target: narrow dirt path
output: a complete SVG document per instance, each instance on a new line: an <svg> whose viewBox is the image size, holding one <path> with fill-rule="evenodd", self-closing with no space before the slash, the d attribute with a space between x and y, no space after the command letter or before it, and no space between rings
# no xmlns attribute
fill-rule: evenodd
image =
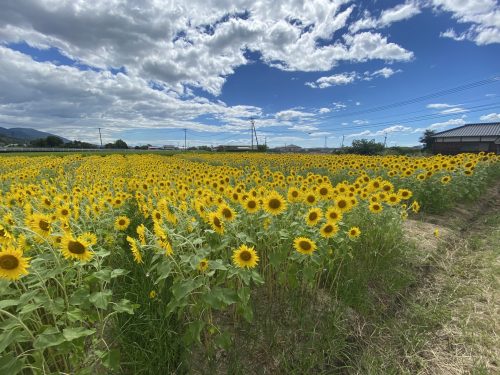
<svg viewBox="0 0 500 375"><path fill-rule="evenodd" d="M387 374L500 374L500 182L485 193L481 200L473 205L459 206L442 216L422 216L422 220L408 220L405 227L409 239L415 241L417 253L417 284L402 299L401 307L394 315L375 328L366 342L366 350L362 355L356 367L356 373Z"/></svg>

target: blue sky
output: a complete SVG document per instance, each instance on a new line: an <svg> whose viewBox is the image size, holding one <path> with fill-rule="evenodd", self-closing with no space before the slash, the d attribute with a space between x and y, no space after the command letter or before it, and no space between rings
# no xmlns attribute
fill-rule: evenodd
<svg viewBox="0 0 500 375"><path fill-rule="evenodd" d="M130 144L183 145L185 128L189 145L248 144L250 140L250 119L254 117L259 141L272 146L295 144L305 147L338 146L362 138L386 140L388 145L415 145L425 129L442 130L467 123L500 121L500 64L500 7L496 0L426 0L353 2L348 0L264 1L239 0L230 2L193 0L184 2L116 2L18 0L4 2L0 16L0 127L31 127L74 139L98 143L98 127L102 128L105 143L120 138Z"/></svg>

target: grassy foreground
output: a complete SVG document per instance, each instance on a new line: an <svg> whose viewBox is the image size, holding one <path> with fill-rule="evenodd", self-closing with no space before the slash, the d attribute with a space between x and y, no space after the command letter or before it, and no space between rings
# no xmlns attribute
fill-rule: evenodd
<svg viewBox="0 0 500 375"><path fill-rule="evenodd" d="M488 190L487 194L475 205L461 206L442 216L427 216L424 222L408 221L407 226L410 236L419 241L418 256L415 260L416 284L401 297L399 306L394 306L394 310L380 321L364 327L359 339L364 347L355 360L349 373L378 374L495 374L500 371L500 340L498 336L499 322L499 278L500 208L499 183ZM437 238L433 235L436 229L439 233Z"/></svg>

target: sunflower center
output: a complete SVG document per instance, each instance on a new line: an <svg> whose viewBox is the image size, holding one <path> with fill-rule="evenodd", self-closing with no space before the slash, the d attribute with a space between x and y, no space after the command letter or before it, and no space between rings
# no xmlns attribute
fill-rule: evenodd
<svg viewBox="0 0 500 375"><path fill-rule="evenodd" d="M274 198L269 201L269 207L273 209L277 209L280 208L281 204L281 201L278 199Z"/></svg>
<svg viewBox="0 0 500 375"><path fill-rule="evenodd" d="M329 217L332 219L337 219L338 216L337 213L330 213Z"/></svg>
<svg viewBox="0 0 500 375"><path fill-rule="evenodd" d="M227 209L229 208L224 208L222 211L223 216L227 218L231 218L232 216L231 210Z"/></svg>
<svg viewBox="0 0 500 375"><path fill-rule="evenodd" d="M50 225L47 221L42 219L42 220L39 221L39 228L44 231L49 231Z"/></svg>
<svg viewBox="0 0 500 375"><path fill-rule="evenodd" d="M240 253L240 259L243 261L247 262L251 260L252 256L252 255L249 251L245 250Z"/></svg>
<svg viewBox="0 0 500 375"><path fill-rule="evenodd" d="M4 229L0 229L0 237L2 237L6 236L6 233Z"/></svg>
<svg viewBox="0 0 500 375"><path fill-rule="evenodd" d="M156 212L155 217L158 221L159 220L161 219L161 214L157 213Z"/></svg>
<svg viewBox="0 0 500 375"><path fill-rule="evenodd" d="M83 254L85 251L85 246L79 242L77 241L69 241L68 245L68 249L71 253L76 254Z"/></svg>
<svg viewBox="0 0 500 375"><path fill-rule="evenodd" d="M305 251L307 251L311 250L311 244L307 241L300 241L299 243L299 247Z"/></svg>
<svg viewBox="0 0 500 375"><path fill-rule="evenodd" d="M309 203L313 203L315 201L315 197L313 195L309 195L307 198L307 200Z"/></svg>
<svg viewBox="0 0 500 375"><path fill-rule="evenodd" d="M328 193L328 189L326 188L321 188L319 191L319 193L323 196L327 195Z"/></svg>
<svg viewBox="0 0 500 375"><path fill-rule="evenodd" d="M17 257L16 257L12 255L8 254L0 257L0 267L1 269L10 270L16 269L19 265L19 261Z"/></svg>
<svg viewBox="0 0 500 375"><path fill-rule="evenodd" d="M338 207L341 208L345 208L347 204L348 203L344 200L340 200L338 203Z"/></svg>
<svg viewBox="0 0 500 375"><path fill-rule="evenodd" d="M68 210L64 209L61 211L61 213L63 216L67 216L69 214Z"/></svg>
<svg viewBox="0 0 500 375"><path fill-rule="evenodd" d="M252 209L256 207L256 202L252 200L253 201L249 201L247 205L248 207Z"/></svg>
<svg viewBox="0 0 500 375"><path fill-rule="evenodd" d="M352 230L351 229L350 234L354 236L355 234L356 236L357 232L356 230Z"/></svg>
<svg viewBox="0 0 500 375"><path fill-rule="evenodd" d="M312 221L317 219L318 216L316 212L311 212L309 215L309 220L313 220Z"/></svg>
<svg viewBox="0 0 500 375"><path fill-rule="evenodd" d="M298 196L298 192L296 191L294 191L290 194L295 198L299 197Z"/></svg>
<svg viewBox="0 0 500 375"><path fill-rule="evenodd" d="M121 219L121 221L120 219L118 223L120 223L118 224L122 226L126 224L126 221L124 219Z"/></svg>
<svg viewBox="0 0 500 375"><path fill-rule="evenodd" d="M218 219L220 218L214 217L213 222L216 227L221 227L221 221Z"/></svg>
<svg viewBox="0 0 500 375"><path fill-rule="evenodd" d="M333 231L333 227L332 225L328 225L324 228L324 232L327 233L331 233Z"/></svg>

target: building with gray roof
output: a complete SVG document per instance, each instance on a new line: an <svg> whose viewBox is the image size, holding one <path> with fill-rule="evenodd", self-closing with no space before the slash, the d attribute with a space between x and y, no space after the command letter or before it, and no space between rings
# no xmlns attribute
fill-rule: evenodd
<svg viewBox="0 0 500 375"><path fill-rule="evenodd" d="M477 153L478 152L489 152L500 153L500 121L493 123L482 123L468 124L455 128L437 133L432 136L434 140L432 144L432 149L433 153L450 154L455 154L467 152Z"/></svg>

